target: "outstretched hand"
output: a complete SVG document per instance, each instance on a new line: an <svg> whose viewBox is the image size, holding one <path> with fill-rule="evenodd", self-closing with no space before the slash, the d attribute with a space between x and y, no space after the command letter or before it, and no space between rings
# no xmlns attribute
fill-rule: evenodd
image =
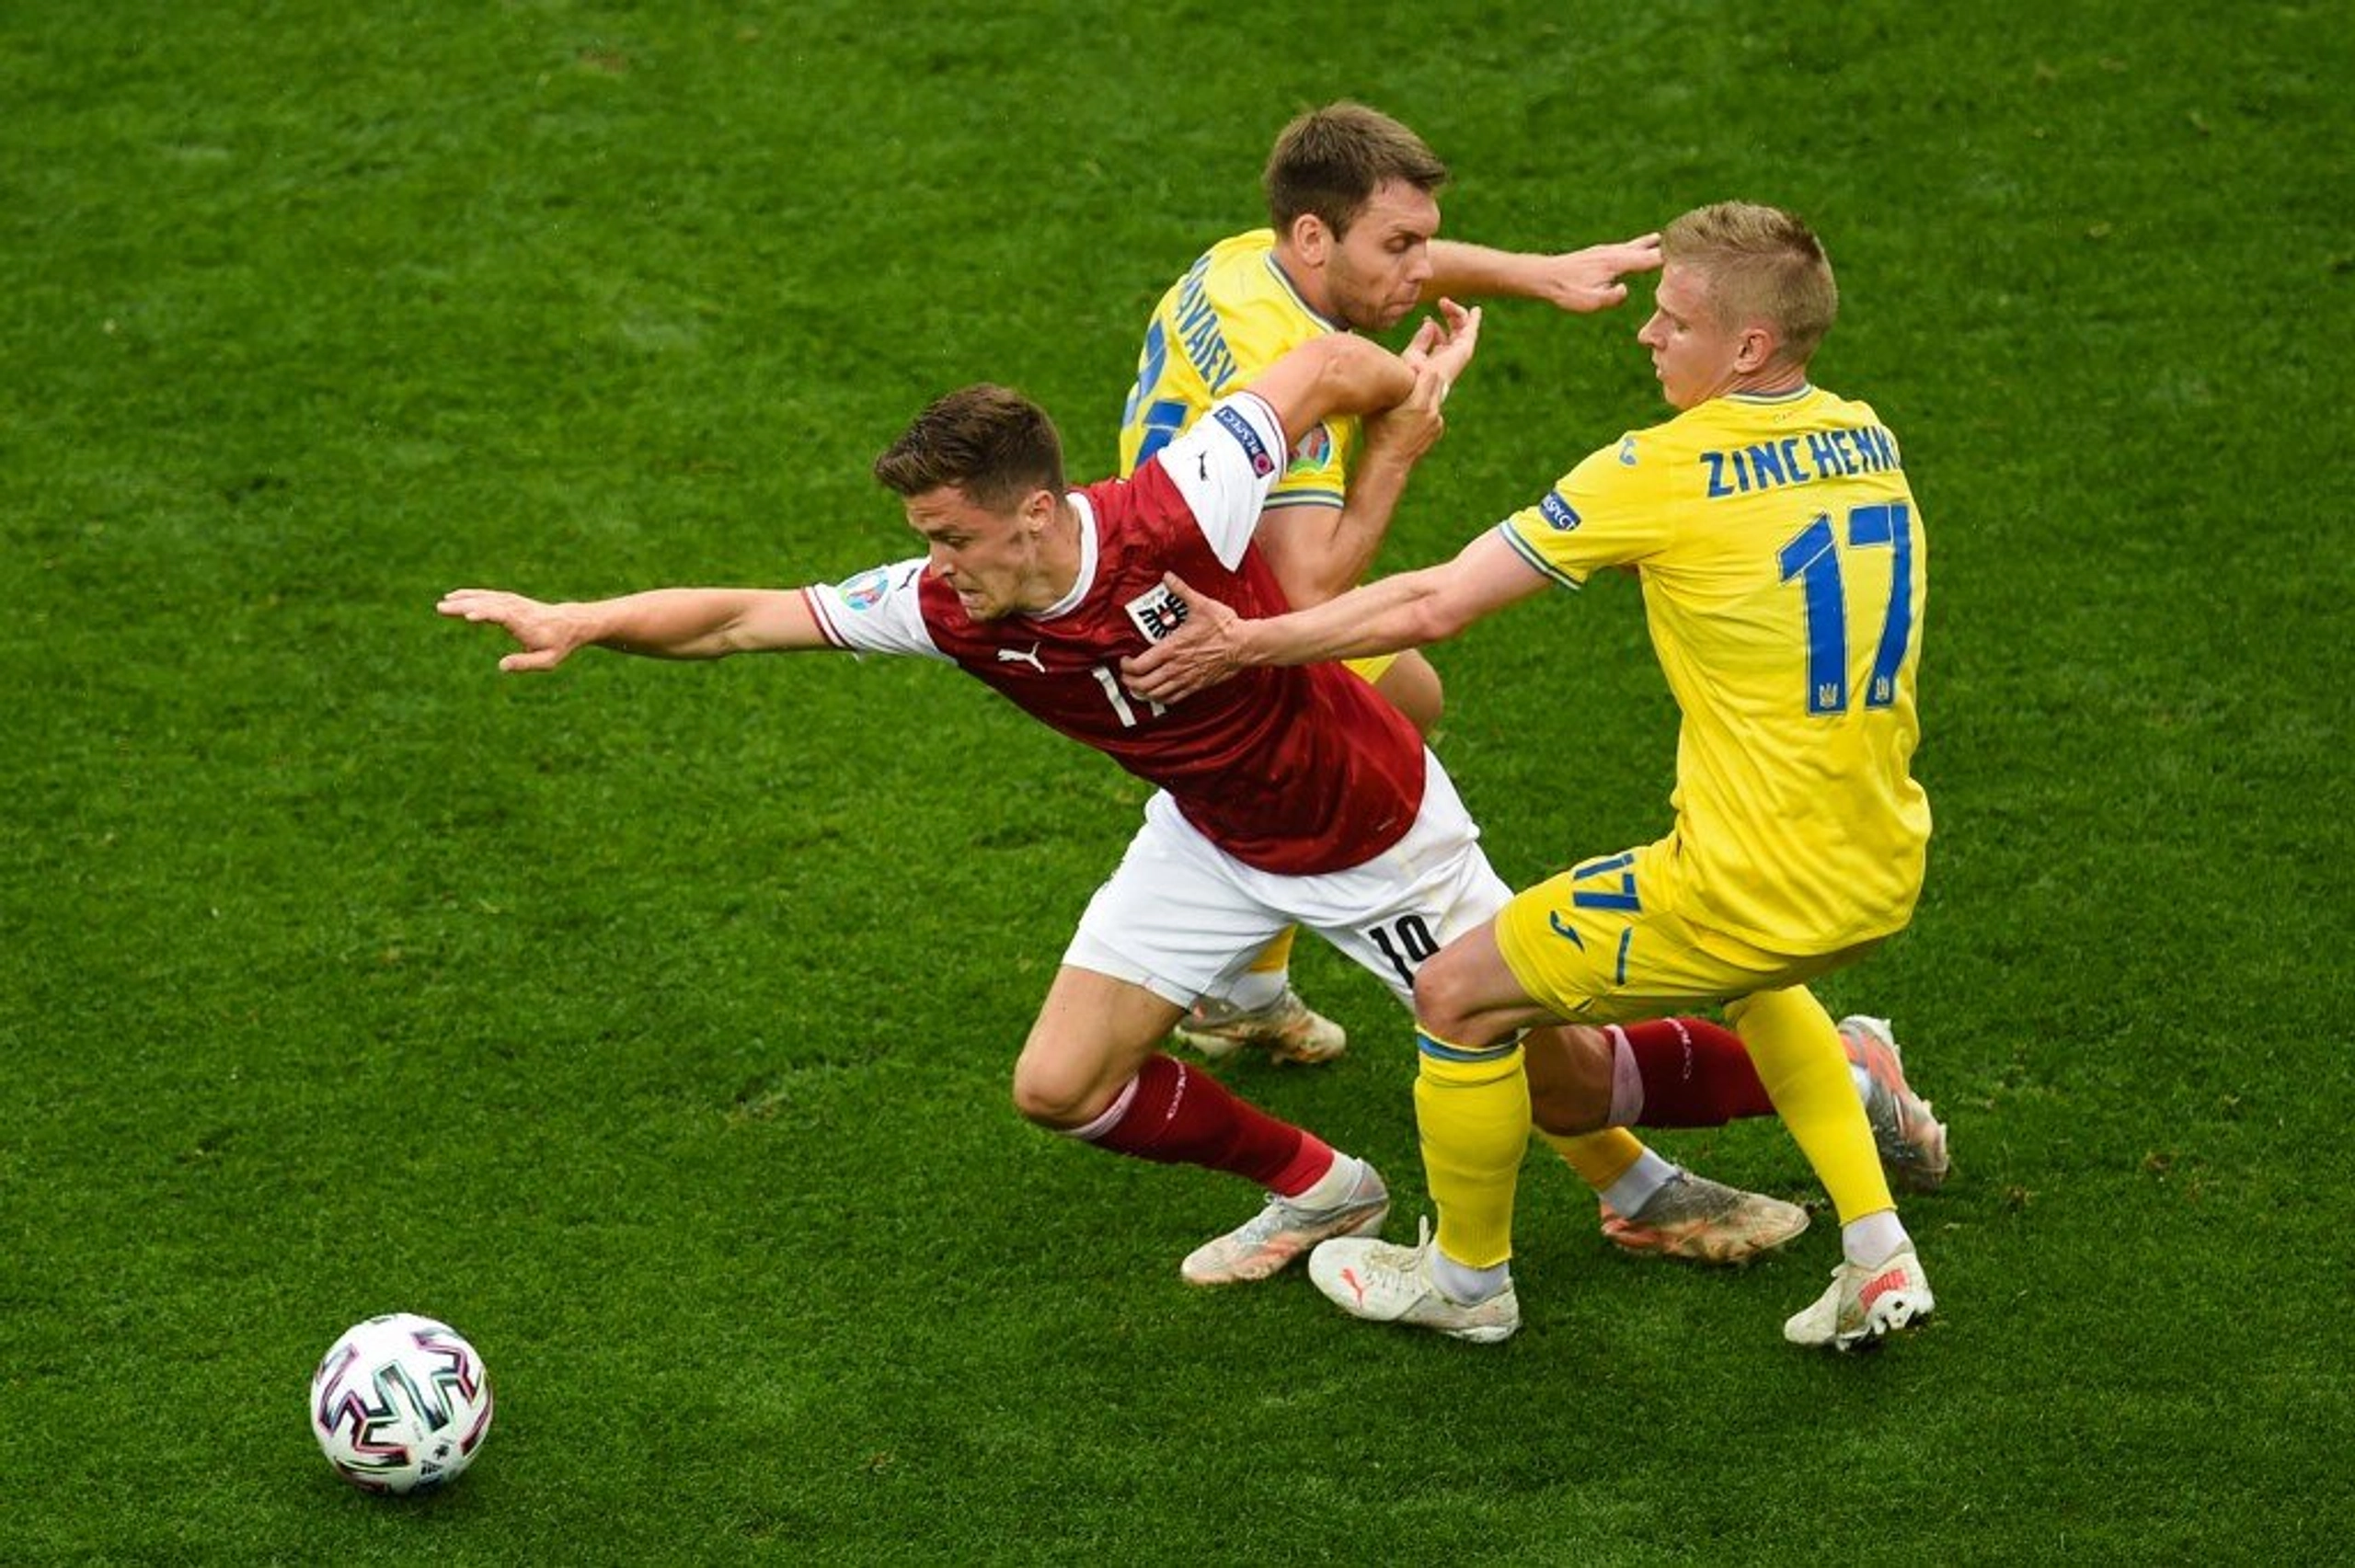
<svg viewBox="0 0 2355 1568"><path fill-rule="evenodd" d="M508 673L553 670L590 638L585 628L561 606L549 604L517 594L494 589L465 588L446 593L436 606L442 615L472 623L488 623L505 629L524 650L502 657L498 667Z"/></svg>
<svg viewBox="0 0 2355 1568"><path fill-rule="evenodd" d="M1437 302L1441 316L1425 318L1399 359L1415 372L1416 385L1406 400L1366 421L1368 450L1411 463L1419 460L1437 441L1445 426L1439 410L1476 349L1482 316L1477 306L1468 310L1447 298Z"/></svg>
<svg viewBox="0 0 2355 1568"><path fill-rule="evenodd" d="M1230 677L1243 667L1238 654L1242 619L1227 604L1192 589L1174 572L1164 573L1163 583L1187 612L1178 630L1140 654L1121 661L1120 681L1132 693L1151 702L1169 704Z"/></svg>
<svg viewBox="0 0 2355 1568"><path fill-rule="evenodd" d="M1447 390L1461 377L1476 349L1483 316L1480 307L1465 308L1451 299L1442 298L1436 302L1439 315L1424 319L1399 358L1420 377L1428 371L1441 379L1440 399L1443 402Z"/></svg>
<svg viewBox="0 0 2355 1568"><path fill-rule="evenodd" d="M1599 245L1543 258L1533 293L1564 310L1582 314L1609 309L1626 301L1628 292L1625 277L1658 270L1662 264L1660 235L1653 233L1623 242Z"/></svg>

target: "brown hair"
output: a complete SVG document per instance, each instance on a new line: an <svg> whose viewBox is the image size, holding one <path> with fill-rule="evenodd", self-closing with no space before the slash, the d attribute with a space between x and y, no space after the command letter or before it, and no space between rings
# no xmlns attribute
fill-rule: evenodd
<svg viewBox="0 0 2355 1568"><path fill-rule="evenodd" d="M1039 489L1060 498L1065 487L1059 434L1043 409L1009 387L983 383L948 394L928 406L896 441L874 461L873 473L881 485L908 498L945 486L957 487L973 504L992 512L1010 511Z"/></svg>
<svg viewBox="0 0 2355 1568"><path fill-rule="evenodd" d="M1706 277L1710 307L1721 326L1735 328L1761 320L1775 331L1780 358L1804 365L1830 329L1838 311L1838 291L1829 258L1820 240L1801 219L1778 208L1729 200L1696 209L1673 219L1662 232L1663 260L1695 269Z"/></svg>
<svg viewBox="0 0 2355 1568"><path fill-rule="evenodd" d="M1415 132L1387 115L1354 102L1338 102L1301 114L1285 127L1275 143L1262 177L1272 225L1281 236L1302 214L1314 214L1338 238L1381 185L1397 179L1427 193L1436 191L1449 178L1446 166Z"/></svg>

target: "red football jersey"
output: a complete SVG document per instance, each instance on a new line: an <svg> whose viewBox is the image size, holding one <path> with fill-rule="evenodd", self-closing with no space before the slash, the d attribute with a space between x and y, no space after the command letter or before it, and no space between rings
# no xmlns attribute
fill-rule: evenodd
<svg viewBox="0 0 2355 1568"><path fill-rule="evenodd" d="M1404 836L1421 807L1425 762L1420 738L1409 722L1365 682L1338 665L1249 670L1167 707L1137 698L1120 684L1119 663L1175 629L1184 612L1161 581L1166 570L1253 618L1288 608L1276 578L1247 537L1271 475L1266 452L1284 449L1265 406L1236 398L1250 418L1205 418L1129 479L1102 481L1072 493L1084 537L1080 579L1070 598L1048 612L979 622L967 615L954 591L914 561L861 575L836 588L805 590L830 640L857 650L929 653L953 661L1048 725L1167 791L1189 820L1212 842L1248 865L1281 875L1307 875L1348 869L1375 857ZM1183 465L1189 485L1172 479L1171 464ZM1198 519L1196 507L1223 515Z"/></svg>

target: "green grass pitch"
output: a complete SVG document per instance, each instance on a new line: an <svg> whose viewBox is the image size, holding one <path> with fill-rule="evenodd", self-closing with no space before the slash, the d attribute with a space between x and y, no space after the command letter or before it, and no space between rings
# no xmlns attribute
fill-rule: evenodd
<svg viewBox="0 0 2355 1568"><path fill-rule="evenodd" d="M2350 549L2351 30L2338 6L1500 4L1388 13L1247 6L287 4L102 2L0 12L0 1463L5 1562L2322 1562L2347 1551L2350 1162ZM1256 221L1258 163L1291 112L1346 95L1400 114L1453 163L1447 233L1525 248L1620 237L1728 195L1793 206L1827 235L1847 306L1817 372L1898 430L1934 542L1920 765L1939 818L1927 895L1911 932L1825 990L1835 1009L1890 1013L1954 1133L1959 1179L1906 1208L1939 1290L1936 1323L1878 1358L1810 1358L1777 1335L1835 1257L1828 1216L1787 1255L1729 1277L1620 1259L1567 1173L1533 1157L1519 1228L1525 1330L1494 1351L1348 1326L1298 1278L1228 1294L1188 1292L1175 1261L1257 1202L1231 1180L1112 1161L1026 1127L1005 1104L1006 1070L1073 920L1130 833L1141 790L942 670L816 658L685 668L593 656L552 679L500 679L490 635L435 620L439 592L469 582L577 597L664 582L830 580L908 545L866 463L931 395L979 378L1022 385L1060 417L1080 474L1106 471L1145 309L1205 243ZM1662 829L1673 719L1625 584L1522 608L1436 653L1453 699L1442 749L1514 881ZM1434 560L1658 405L1629 310L1598 320L1502 304L1384 555L1389 568ZM394 1309L447 1317L485 1352L501 1403L482 1462L442 1496L389 1506L332 1479L302 1419L310 1364L349 1322ZM1408 1227L1421 1201L1403 1024L1370 979L1304 948L1303 984L1356 1038L1334 1068L1227 1076L1384 1167ZM1778 1127L1659 1140L1725 1179L1817 1196Z"/></svg>

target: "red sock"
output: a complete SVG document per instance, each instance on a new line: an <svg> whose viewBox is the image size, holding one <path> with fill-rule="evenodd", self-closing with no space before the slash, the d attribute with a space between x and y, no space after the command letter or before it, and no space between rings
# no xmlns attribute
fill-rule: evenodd
<svg viewBox="0 0 2355 1568"><path fill-rule="evenodd" d="M1717 1127L1736 1119L1774 1115L1774 1106L1739 1036L1720 1025L1699 1018L1670 1018L1626 1025L1621 1030L1642 1081L1643 1104L1637 1124L1651 1127Z"/></svg>
<svg viewBox="0 0 2355 1568"><path fill-rule="evenodd" d="M1237 1174L1284 1196L1299 1196L1331 1167L1334 1151L1311 1133L1275 1118L1238 1098L1208 1073L1161 1053L1149 1058L1134 1082L1134 1093L1118 1121L1091 1139L1101 1148L1155 1162L1192 1164Z"/></svg>

